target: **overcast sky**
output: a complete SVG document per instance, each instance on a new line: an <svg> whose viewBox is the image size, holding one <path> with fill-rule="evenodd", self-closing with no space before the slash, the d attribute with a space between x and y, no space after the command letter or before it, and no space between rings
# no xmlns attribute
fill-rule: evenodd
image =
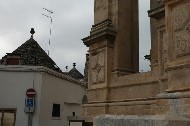
<svg viewBox="0 0 190 126"><path fill-rule="evenodd" d="M72 63L75 62L77 63L77 68L83 73L85 62L85 55L87 52L88 48L86 48L81 39L88 36L92 25L93 25L93 13L94 0L31 0L5 0L1 1L0 8L0 60L6 53L10 53L30 38L30 28L34 28L36 32L34 35L34 38L40 45L44 50L50 50L50 56L63 71L65 71L65 66L69 66L70 70L72 67ZM140 22L140 70L146 71L150 69L148 61L144 60L144 55L149 54L150 46L150 32L149 19L147 13L149 6L149 0L139 0L140 16L139 14ZM45 8L52 10L54 12L52 16L53 18L52 36L51 41L51 47L48 46L50 23L50 19L42 15L42 13L48 15L49 13L42 9Z"/></svg>

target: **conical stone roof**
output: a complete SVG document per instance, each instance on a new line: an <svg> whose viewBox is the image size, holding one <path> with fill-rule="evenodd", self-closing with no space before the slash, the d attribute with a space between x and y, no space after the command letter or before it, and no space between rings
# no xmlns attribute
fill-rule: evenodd
<svg viewBox="0 0 190 126"><path fill-rule="evenodd" d="M77 70L75 66L76 66L76 63L73 63L73 67L68 73L68 75L72 77L72 78L79 79L84 79L84 76Z"/></svg>
<svg viewBox="0 0 190 126"><path fill-rule="evenodd" d="M25 65L38 66L44 66L48 68L52 69L56 71L61 72L60 68L56 65L56 64L47 54L33 38L33 34L30 39L24 43L22 45L12 52L12 54L19 55L21 56L21 65Z"/></svg>

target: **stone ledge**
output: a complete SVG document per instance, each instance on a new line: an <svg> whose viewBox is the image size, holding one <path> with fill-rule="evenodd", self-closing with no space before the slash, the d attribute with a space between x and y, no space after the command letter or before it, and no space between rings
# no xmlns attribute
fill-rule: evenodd
<svg viewBox="0 0 190 126"><path fill-rule="evenodd" d="M190 0L164 0L165 4L168 5L172 5L182 2L189 2Z"/></svg>
<svg viewBox="0 0 190 126"><path fill-rule="evenodd" d="M176 63L180 65L174 65L170 63L170 65L169 63L166 69L166 71L169 71L183 69L190 68L190 60L188 60L187 63L184 64L183 60L182 62L178 62Z"/></svg>
<svg viewBox="0 0 190 126"><path fill-rule="evenodd" d="M110 104L109 102L111 101L107 101L98 102L94 101L87 104L81 105L84 107L97 107L112 106L129 106L133 105L131 106L136 105L151 105L156 103L156 101L152 99L153 100L149 99L144 100L146 99L132 99L134 100L122 101L115 101L113 102L112 100Z"/></svg>
<svg viewBox="0 0 190 126"><path fill-rule="evenodd" d="M190 92L176 92L174 93L162 93L157 95L156 98L159 99L172 99L185 98L190 98Z"/></svg>

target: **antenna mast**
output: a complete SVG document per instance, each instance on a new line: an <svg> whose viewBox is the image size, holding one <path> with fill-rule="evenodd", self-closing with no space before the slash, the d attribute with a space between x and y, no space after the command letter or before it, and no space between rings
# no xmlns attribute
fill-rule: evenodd
<svg viewBox="0 0 190 126"><path fill-rule="evenodd" d="M47 13L48 11L48 15L44 14L41 14L44 16L50 19L51 22L50 27L50 33L49 31L50 34L49 39L49 43L48 43L50 48L51 44L51 40L52 28L53 20L51 15L53 14L53 11L49 10L50 9L43 8ZM49 54L49 48L48 50L48 56Z"/></svg>

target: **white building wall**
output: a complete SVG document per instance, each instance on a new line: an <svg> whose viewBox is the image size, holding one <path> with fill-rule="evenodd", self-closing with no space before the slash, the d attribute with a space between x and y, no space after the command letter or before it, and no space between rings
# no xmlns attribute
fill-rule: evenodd
<svg viewBox="0 0 190 126"><path fill-rule="evenodd" d="M36 100L36 108L35 112L33 116L33 126L39 126L39 119L40 107L40 103L41 95L40 97L41 92L42 76L42 74L41 73L31 72L10 72L0 71L0 108L15 108L17 109L16 116L16 126L27 126L28 124L28 114L24 112L25 105L26 91L28 89L33 87L34 84L34 89L35 89L37 93Z"/></svg>
<svg viewBox="0 0 190 126"><path fill-rule="evenodd" d="M85 94L85 88L73 82L60 78L44 73L42 76L42 81L43 79L42 86L42 94L41 105L40 122L40 126L66 126L69 124L67 120L67 116L72 116L72 112L76 112L76 116L78 116L82 114L82 109L81 105L82 103L82 99ZM53 103L60 104L61 106L61 117L59 118L53 118L52 115L52 111Z"/></svg>

